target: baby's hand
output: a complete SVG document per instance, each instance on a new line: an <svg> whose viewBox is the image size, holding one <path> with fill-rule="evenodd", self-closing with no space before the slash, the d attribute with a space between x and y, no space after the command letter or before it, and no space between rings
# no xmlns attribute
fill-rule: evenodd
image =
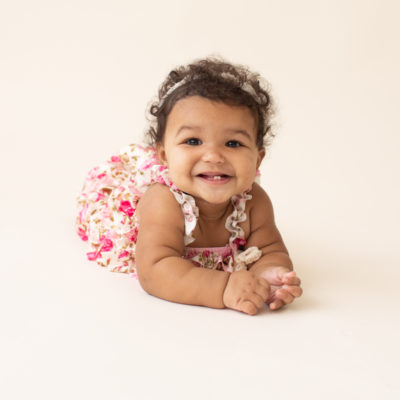
<svg viewBox="0 0 400 400"><path fill-rule="evenodd" d="M258 276L267 280L271 286L270 295L266 302L271 310L276 310L294 301L294 299L302 295L302 290L300 287L301 280L296 276L296 272L292 271L285 267L281 267L266 267L263 269L257 271Z"/></svg>
<svg viewBox="0 0 400 400"><path fill-rule="evenodd" d="M223 302L226 307L236 310L244 312L251 315L255 315L260 309L270 296L270 287L267 281L263 278L256 275L251 271L243 270L231 273L223 295Z"/></svg>

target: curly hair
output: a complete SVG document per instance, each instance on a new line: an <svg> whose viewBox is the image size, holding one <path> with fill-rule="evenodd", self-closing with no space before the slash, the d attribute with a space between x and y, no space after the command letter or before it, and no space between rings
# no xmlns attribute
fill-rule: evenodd
<svg viewBox="0 0 400 400"><path fill-rule="evenodd" d="M149 107L150 119L150 126L146 133L151 145L155 145L162 142L165 131L168 116L175 104L181 99L191 96L200 96L214 101L218 101L233 106L247 106L253 114L257 127L257 145L259 150L270 144L270 140L275 136L271 131L271 120L273 113L273 106L268 84L259 74L252 72L245 66L232 64L219 57L208 57L204 59L197 60L186 66L180 66L172 70L159 88L158 97Z"/></svg>

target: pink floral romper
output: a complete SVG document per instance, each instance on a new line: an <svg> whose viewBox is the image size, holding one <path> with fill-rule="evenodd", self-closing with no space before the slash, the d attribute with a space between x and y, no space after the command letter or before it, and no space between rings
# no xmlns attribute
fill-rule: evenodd
<svg viewBox="0 0 400 400"><path fill-rule="evenodd" d="M233 213L227 218L225 226L231 234L228 244L223 247L203 248L187 247L195 240L192 234L197 222L198 210L193 197L181 191L169 180L167 167L159 163L154 148L132 144L121 150L119 154L113 156L104 164L89 171L78 199L79 212L76 223L78 234L82 240L90 243L91 251L87 253L88 260L96 261L100 266L107 267L110 271L128 273L135 277L135 254L136 242L139 226L135 210L139 200L151 184L158 183L167 185L180 205L185 219L184 253L182 257L189 260L197 266L233 272L245 268L261 256L261 252L256 246L243 251L246 242L243 229L238 225L246 219L245 204L252 197L247 192L232 197Z"/></svg>

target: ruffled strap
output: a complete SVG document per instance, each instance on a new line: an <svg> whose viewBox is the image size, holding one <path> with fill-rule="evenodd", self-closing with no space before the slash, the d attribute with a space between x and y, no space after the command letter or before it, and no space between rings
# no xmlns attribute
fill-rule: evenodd
<svg viewBox="0 0 400 400"><path fill-rule="evenodd" d="M252 198L248 190L242 194L234 195L231 200L234 209L232 213L226 220L225 227L231 234L229 241L229 245L233 248L235 247L236 249L240 246L244 246L245 244L244 233L243 229L239 225L240 223L245 221L247 217L245 212L246 202Z"/></svg>
<svg viewBox="0 0 400 400"><path fill-rule="evenodd" d="M173 184L170 187L170 189L175 198L180 205L184 215L185 223L185 231L184 242L185 246L186 246L194 241L193 232L197 223L197 220L199 216L199 211L196 205L193 197L181 191Z"/></svg>
<svg viewBox="0 0 400 400"><path fill-rule="evenodd" d="M235 264L235 271L247 269L247 266L255 262L261 257L262 253L255 245L243 251L246 243L244 230L239 225L240 223L245 221L247 218L245 211L246 201L253 199L248 190L242 194L233 196L231 200L234 208L233 213L226 219L225 227L231 234L229 241L229 246L231 247Z"/></svg>

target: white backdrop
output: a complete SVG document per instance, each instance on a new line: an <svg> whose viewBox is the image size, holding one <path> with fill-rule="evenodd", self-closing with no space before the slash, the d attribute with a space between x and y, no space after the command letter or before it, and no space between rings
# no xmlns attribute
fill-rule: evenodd
<svg viewBox="0 0 400 400"><path fill-rule="evenodd" d="M399 113L400 69L398 16L400 7L395 0L204 1L97 1L5 0L0 3L0 67L1 265L0 396L5 399L107 399L236 399L243 398L300 399L399 399L400 392L398 380L400 280L399 233ZM291 306L273 314L266 310L254 318L229 310L215 310L169 303L146 295L134 279L110 273L85 259L87 248L74 233L75 199L87 170L127 143L141 141L146 125L145 110L163 79L172 67L213 53L250 66L271 83L278 110L275 126L276 138L262 166L262 182L274 204L277 222L303 282L304 296Z"/></svg>

